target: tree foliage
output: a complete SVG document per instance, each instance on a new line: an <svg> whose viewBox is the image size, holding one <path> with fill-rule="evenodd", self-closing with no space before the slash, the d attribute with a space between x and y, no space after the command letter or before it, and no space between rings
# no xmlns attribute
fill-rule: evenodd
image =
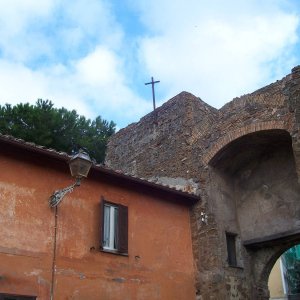
<svg viewBox="0 0 300 300"><path fill-rule="evenodd" d="M71 154L75 152L80 148L85 148L91 157L98 162L103 162L105 154L106 146L108 139L115 131L115 122L103 120L99 115L93 120L87 119L83 116L78 115L75 110L70 111L64 108L54 108L52 101L39 99L35 105L25 104L18 104L14 106L7 104L0 106L0 133L9 135L50 148L51 148Z"/></svg>

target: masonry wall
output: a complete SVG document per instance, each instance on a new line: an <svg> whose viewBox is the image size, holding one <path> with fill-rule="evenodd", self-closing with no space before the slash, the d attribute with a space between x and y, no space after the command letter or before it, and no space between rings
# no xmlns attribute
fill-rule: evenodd
<svg viewBox="0 0 300 300"><path fill-rule="evenodd" d="M37 296L37 300L49 300L51 295L51 287L53 283L53 299L104 299L118 300L123 299L195 299L194 274L189 217L189 210L187 206L172 202L172 197L144 190L128 188L126 184L115 183L110 179L101 178L93 172L89 179L83 181L82 185L64 198L58 208L57 236L56 245L54 245L55 223L54 210L49 208L48 199L54 190L67 186L72 183L66 163L34 156L25 152L1 147L0 156L0 168L5 171L0 174L0 267L0 293L6 293ZM110 201L128 206L129 216L129 256L121 256L99 251L100 201L101 196ZM54 259L54 246L56 247L56 256Z"/></svg>
<svg viewBox="0 0 300 300"><path fill-rule="evenodd" d="M260 285L260 275L255 274L253 265L257 262L260 270L262 265L271 263L268 259L272 256L270 248L265 253L247 251L240 240L240 256L243 263L243 268L230 269L226 268L226 243L223 231L233 228L239 232L240 236L247 239L253 237L253 230L246 229L249 225L242 220L251 202L251 194L245 208L236 200L244 196L245 190L240 190L239 197L236 188L237 181L232 177L232 172L227 174L214 168L222 161L227 160L229 165L232 164L236 172L242 171L242 167L247 159L242 162L234 159L242 150L237 147L231 154L230 158L224 159L223 150L229 148L231 143L245 136L260 132L283 131L290 137L289 156L282 166L288 166L287 178L282 187L286 189L283 201L290 212L297 211L299 207L296 200L298 194L297 173L300 174L300 141L299 136L300 112L300 67L293 69L291 74L280 80L254 92L234 99L219 110L212 108L200 99L188 93L184 92L176 96L139 121L121 130L112 137L108 146L106 162L111 167L183 189L194 191L202 200L192 208L191 221L194 259L197 272L196 279L197 299L268 299L267 288L264 282ZM277 232L298 227L294 216L282 227L278 228ZM275 233L271 226L264 232L258 231L259 238ZM280 167L273 167L271 163L266 169L279 175ZM276 220L280 213L279 206L271 214ZM266 199L258 197L256 203L259 207L263 202L267 205ZM252 146L254 150L261 147L254 142ZM243 149L250 149L246 142ZM262 215L256 217L262 222ZM277 198L276 203L281 203ZM276 255L280 255L278 249Z"/></svg>
<svg viewBox="0 0 300 300"><path fill-rule="evenodd" d="M261 283L261 273L257 273L257 279L253 278L253 259L259 251L253 253L243 245L254 240L258 240L278 235L297 229L299 222L298 218L300 210L299 202L300 190L297 180L297 176L293 154L291 138L287 132L279 130L271 130L247 135L231 143L220 155L219 161L210 170L210 176L211 180L210 189L208 193L209 199L213 204L214 210L214 216L217 221L220 237L219 241L220 256L222 260L224 280L230 291L227 299L260 299L255 295L251 297L250 285L256 285L255 280ZM226 236L228 232L236 235L237 265L233 267L229 265L227 253ZM262 260L258 263L265 265L269 260ZM266 273L266 282L268 277Z"/></svg>
<svg viewBox="0 0 300 300"><path fill-rule="evenodd" d="M137 123L132 124L116 133L109 141L105 164L112 167L137 176L149 178L156 182L166 183L170 186L179 186L186 190L199 193L198 177L201 160L200 155L196 166L191 163L193 155L193 149L195 141L201 139L210 129L216 121L217 114L217 110L206 104L198 98L186 92L185 91L173 98L155 111L147 115ZM209 147L205 143L202 148Z"/></svg>

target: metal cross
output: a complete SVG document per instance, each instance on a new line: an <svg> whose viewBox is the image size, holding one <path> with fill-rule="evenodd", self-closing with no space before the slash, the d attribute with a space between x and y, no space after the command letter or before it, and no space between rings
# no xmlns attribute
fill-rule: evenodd
<svg viewBox="0 0 300 300"><path fill-rule="evenodd" d="M154 84L161 82L159 81L154 81L153 77L151 77L151 82L145 83L145 85L151 84L152 86L152 90L153 102L153 106L154 110L156 109L155 102L155 97Z"/></svg>

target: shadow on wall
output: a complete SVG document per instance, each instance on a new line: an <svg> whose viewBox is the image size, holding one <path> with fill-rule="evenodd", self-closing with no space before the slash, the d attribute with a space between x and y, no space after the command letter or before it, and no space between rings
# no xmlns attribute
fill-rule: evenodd
<svg viewBox="0 0 300 300"><path fill-rule="evenodd" d="M214 157L210 163L217 175L215 179L218 183L215 198L217 213L229 227L227 230L232 231L239 230L243 241L266 237L272 235L291 230L299 223L298 218L300 213L298 202L300 191L298 183L291 139L289 133L283 130L267 130L246 135L232 142L226 146ZM235 222L227 223L235 216ZM233 208L226 214L229 207Z"/></svg>

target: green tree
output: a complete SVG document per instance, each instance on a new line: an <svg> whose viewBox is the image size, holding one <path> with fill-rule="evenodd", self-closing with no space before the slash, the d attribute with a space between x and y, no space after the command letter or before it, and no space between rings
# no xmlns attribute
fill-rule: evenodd
<svg viewBox="0 0 300 300"><path fill-rule="evenodd" d="M64 108L54 108L53 103L48 100L38 99L35 105L25 104L18 104L14 106L7 104L0 106L0 133L9 135L50 148L51 148L71 154L77 151L81 147L86 149L92 158L101 163L104 159L107 142L109 137L115 133L115 122L103 120L99 115L93 120L87 119L83 116L78 115L75 110L70 111Z"/></svg>

